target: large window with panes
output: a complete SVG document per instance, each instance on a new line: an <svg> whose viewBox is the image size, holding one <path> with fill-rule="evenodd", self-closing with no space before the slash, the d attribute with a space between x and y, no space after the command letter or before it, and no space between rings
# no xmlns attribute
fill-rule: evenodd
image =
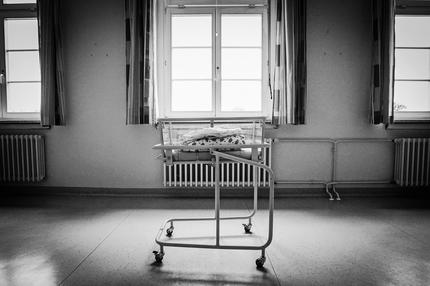
<svg viewBox="0 0 430 286"><path fill-rule="evenodd" d="M40 120L40 107L41 93L38 33L38 22L36 16L36 1L22 0L3 0L0 4L0 78L1 87L0 108L0 120L4 121L13 120Z"/></svg>
<svg viewBox="0 0 430 286"><path fill-rule="evenodd" d="M426 121L430 121L430 7L427 2L417 6L417 1L400 1L396 9L394 32L395 36L394 51L394 83L392 104L394 122Z"/></svg>
<svg viewBox="0 0 430 286"><path fill-rule="evenodd" d="M166 5L162 11L162 34L163 46L162 50L163 60L159 91L160 109L160 117L219 117L242 116L263 116L268 115L270 98L268 80L268 38L267 5L251 3L231 1L222 5L199 5L198 1L192 1L192 5L182 0L180 5Z"/></svg>

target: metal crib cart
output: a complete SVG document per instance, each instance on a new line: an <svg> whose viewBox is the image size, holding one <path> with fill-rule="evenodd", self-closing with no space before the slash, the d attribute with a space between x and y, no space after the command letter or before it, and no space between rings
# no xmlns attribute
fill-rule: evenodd
<svg viewBox="0 0 430 286"><path fill-rule="evenodd" d="M160 120L162 143L152 147L162 151L164 161L169 165L175 165L179 160L197 161L201 164L206 164L213 168L214 177L210 178L214 181L215 197L214 216L208 217L173 218L167 219L160 228L156 236L155 241L160 247L159 251L153 251L156 261L161 262L165 254L164 247L206 248L213 249L261 250L261 255L256 261L257 267L262 267L266 261L265 250L271 243L273 234L274 186L274 177L272 169L268 166L261 163L261 155L270 145L264 137L264 117L255 118L226 118L164 119ZM253 210L246 216L220 216L220 160L237 162L253 167L248 179L252 179L253 191ZM269 178L269 213L267 241L261 245L232 245L220 243L220 223L225 220L248 220L243 226L245 233L251 233L252 218L257 212L258 193L257 174L259 170L265 170ZM188 243L178 242L172 237L174 229L174 222L185 222L208 221L215 221L215 244ZM170 240L160 240L164 232ZM209 140L207 136L212 136Z"/></svg>

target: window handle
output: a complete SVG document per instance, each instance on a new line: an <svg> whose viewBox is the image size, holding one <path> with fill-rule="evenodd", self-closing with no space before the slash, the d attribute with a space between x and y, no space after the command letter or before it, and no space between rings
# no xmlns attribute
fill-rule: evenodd
<svg viewBox="0 0 430 286"><path fill-rule="evenodd" d="M214 81L219 81L220 77L220 67L218 66L217 65L216 69Z"/></svg>
<svg viewBox="0 0 430 286"><path fill-rule="evenodd" d="M3 69L0 74L0 83L1 85L5 84L5 80L6 76L5 77L5 72Z"/></svg>

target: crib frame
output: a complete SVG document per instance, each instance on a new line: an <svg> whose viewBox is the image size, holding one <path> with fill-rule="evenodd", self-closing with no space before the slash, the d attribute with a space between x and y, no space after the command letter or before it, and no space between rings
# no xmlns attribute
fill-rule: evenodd
<svg viewBox="0 0 430 286"><path fill-rule="evenodd" d="M211 249L260 250L262 255L255 261L257 268L263 267L266 260L266 255L265 250L271 243L273 236L274 189L274 175L273 171L270 167L260 163L258 156L258 149L269 148L271 145L264 141L264 118L258 118L239 118L245 122L258 122L263 127L261 141L257 143L236 145L202 146L189 146L164 144L164 139L161 144L154 145L154 149L163 151L163 159L168 163L172 163L172 157L171 155L173 150L191 150L208 149L213 158L211 165L214 169L215 176L214 199L214 216L206 217L171 218L164 221L156 235L155 241L159 246L159 251L154 251L155 259L157 263L161 263L165 255L164 247L204 248ZM248 215L240 216L220 216L220 159L230 160L235 162L248 164L253 166L253 209ZM260 245L248 245L220 244L220 222L226 220L248 220L248 224L243 224L245 233L251 233L252 221L252 217L257 213L258 207L258 196L257 173L259 168L263 169L269 173L269 209L268 234L266 242ZM161 240L162 235L166 232L166 236L171 237L174 229L174 222L180 222L206 221L215 221L216 229L215 244L187 243L174 242L174 237L169 241ZM251 160L225 153L226 150L236 149L239 148L251 148ZM188 120L194 121L199 119L173 119L176 123L177 121L184 122ZM213 122L219 120L218 118L204 119L204 121L209 120L213 125ZM163 125L173 120L172 119L166 119L161 122Z"/></svg>

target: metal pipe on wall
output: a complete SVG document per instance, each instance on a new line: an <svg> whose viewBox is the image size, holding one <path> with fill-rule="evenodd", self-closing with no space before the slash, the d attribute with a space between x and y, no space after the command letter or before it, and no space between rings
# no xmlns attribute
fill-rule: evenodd
<svg viewBox="0 0 430 286"><path fill-rule="evenodd" d="M283 142L287 143L291 142L329 143L332 144L332 153L331 176L331 180L327 181L309 180L310 181L302 180L277 180L275 184L321 184L325 185L325 190L328 195L330 200L334 200L333 194L329 192L330 185L332 189L336 196L336 200L341 200L340 194L336 190L335 185L342 184L361 184L365 183L378 184L388 184L393 181L381 180L370 180L345 181L339 181L336 179L337 173L337 148L338 144L347 143L380 143L389 142L393 143L393 140L389 139L375 138L343 138L339 139L321 138L281 138L283 137L274 139L274 143Z"/></svg>

